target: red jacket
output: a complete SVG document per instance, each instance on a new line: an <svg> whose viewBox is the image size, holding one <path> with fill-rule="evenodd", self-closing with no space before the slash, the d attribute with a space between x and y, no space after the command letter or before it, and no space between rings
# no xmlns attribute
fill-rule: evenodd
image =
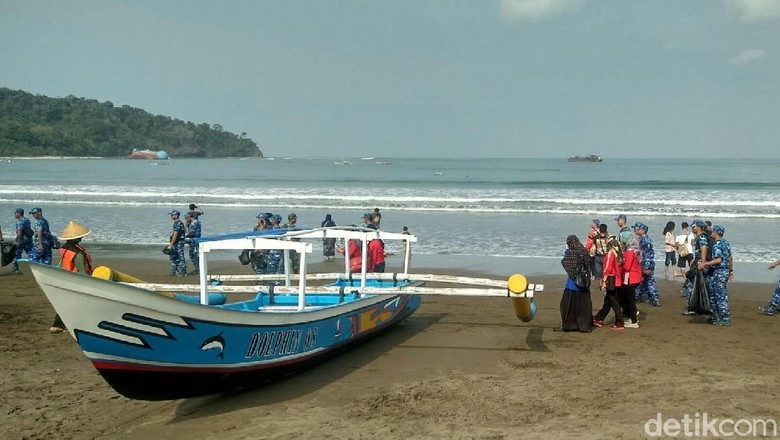
<svg viewBox="0 0 780 440"><path fill-rule="evenodd" d="M612 251L608 251L604 257L603 262L603 279L605 282L608 276L615 276L615 288L622 286L623 280L623 271L619 261L618 260L616 252Z"/></svg>
<svg viewBox="0 0 780 440"><path fill-rule="evenodd" d="M637 258L635 251L630 248L623 253L624 261L622 266L624 274L624 282L630 285L639 284L642 280L643 275L642 272L642 267Z"/></svg>
<svg viewBox="0 0 780 440"><path fill-rule="evenodd" d="M374 272L377 265L385 262L384 247L382 240L376 239L369 241L367 249L369 260L367 263L367 272Z"/></svg>

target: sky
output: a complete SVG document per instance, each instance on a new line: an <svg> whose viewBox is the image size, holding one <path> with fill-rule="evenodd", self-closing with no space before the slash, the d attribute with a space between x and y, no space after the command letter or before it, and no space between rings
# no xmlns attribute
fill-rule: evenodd
<svg viewBox="0 0 780 440"><path fill-rule="evenodd" d="M76 96L125 105L195 123L219 124L235 134L246 132L268 157L445 157L554 158L593 153L609 158L780 158L780 0L417 0L291 1L237 0L222 2L202 0L0 0L0 86L53 97Z"/></svg>

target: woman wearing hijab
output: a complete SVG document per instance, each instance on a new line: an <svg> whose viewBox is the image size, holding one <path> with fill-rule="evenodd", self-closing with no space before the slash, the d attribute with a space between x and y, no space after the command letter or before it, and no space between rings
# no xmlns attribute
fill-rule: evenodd
<svg viewBox="0 0 780 440"><path fill-rule="evenodd" d="M561 263L568 276L565 286L560 306L562 322L561 331L573 331L588 332L592 331L593 325L592 305L589 287L579 286L575 281L583 271L587 272L590 265L590 258L588 252L584 247L577 236L572 234L568 236L566 241L567 247Z"/></svg>
<svg viewBox="0 0 780 440"><path fill-rule="evenodd" d="M335 250L336 238L323 238L323 256L328 260L335 259ZM332 219L331 214L326 214L325 220L321 223L321 227L335 227L336 225Z"/></svg>

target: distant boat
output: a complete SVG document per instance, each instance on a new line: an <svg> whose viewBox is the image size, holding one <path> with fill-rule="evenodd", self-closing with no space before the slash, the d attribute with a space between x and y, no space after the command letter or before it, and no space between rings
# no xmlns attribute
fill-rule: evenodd
<svg viewBox="0 0 780 440"><path fill-rule="evenodd" d="M441 172L435 172L434 175L439 176L441 176L445 173Z"/></svg>
<svg viewBox="0 0 780 440"><path fill-rule="evenodd" d="M593 154L589 154L589 155L582 156L578 155L570 157L566 160L569 162L603 162L603 158L601 156Z"/></svg>
<svg viewBox="0 0 780 440"><path fill-rule="evenodd" d="M378 165L389 165L393 163L389 161L388 161L376 161L375 163Z"/></svg>
<svg viewBox="0 0 780 440"><path fill-rule="evenodd" d="M158 160L168 160L169 158L168 154L164 150L154 151L146 149L141 150L137 149L133 149L130 155L127 156L128 159L135 159Z"/></svg>
<svg viewBox="0 0 780 440"><path fill-rule="evenodd" d="M372 156L370 157L362 157L361 160L372 160L376 157Z"/></svg>
<svg viewBox="0 0 780 440"><path fill-rule="evenodd" d="M343 161L334 161L333 163L336 165L352 165L352 162L345 160Z"/></svg>

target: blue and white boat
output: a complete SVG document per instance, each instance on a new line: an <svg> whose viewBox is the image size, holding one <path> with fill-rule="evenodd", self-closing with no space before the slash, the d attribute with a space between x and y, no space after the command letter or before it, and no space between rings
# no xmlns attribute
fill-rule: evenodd
<svg viewBox="0 0 780 440"><path fill-rule="evenodd" d="M163 400L193 397L252 387L308 368L366 338L379 334L412 315L420 307L422 294L505 296L524 303L523 313L533 305L533 293L543 288L526 283L525 278L506 281L409 274L409 254L405 255L403 273L370 274L365 272L367 243L374 239L416 242L415 236L366 229L337 227L294 231L251 232L200 239L200 272L198 285L178 285L119 282L66 271L52 266L30 263L29 267L37 282L91 363L117 392L132 399ZM285 275L218 275L209 273L207 257L219 251L240 251L245 249L282 250L284 254ZM306 255L312 251L311 239L359 240L362 244L363 272L350 274L346 254L344 274L306 274ZM465 283L502 287L498 289L429 288L423 285L427 280L458 284ZM209 298L243 294L246 299L209 305ZM300 274L291 275L290 252L300 253ZM200 301L181 301L181 293L197 292ZM334 283L309 287L308 282L336 279Z"/></svg>

